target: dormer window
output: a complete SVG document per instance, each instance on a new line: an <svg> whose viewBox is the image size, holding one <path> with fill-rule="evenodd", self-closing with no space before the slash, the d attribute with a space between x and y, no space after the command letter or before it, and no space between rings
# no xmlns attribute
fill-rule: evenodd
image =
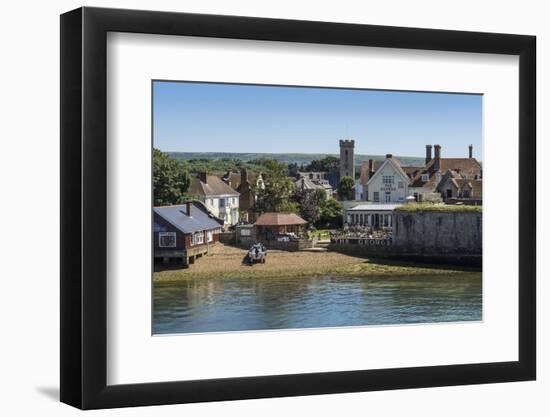
<svg viewBox="0 0 550 417"><path fill-rule="evenodd" d="M427 182L429 179L429 178L428 174L423 174L421 175L421 179L423 182Z"/></svg>

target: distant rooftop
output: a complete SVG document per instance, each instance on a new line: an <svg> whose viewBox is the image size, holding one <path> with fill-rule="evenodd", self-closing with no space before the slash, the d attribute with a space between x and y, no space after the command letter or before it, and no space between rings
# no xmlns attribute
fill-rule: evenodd
<svg viewBox="0 0 550 417"><path fill-rule="evenodd" d="M308 223L299 216L293 213L279 213L269 212L263 214L256 220L255 225L260 226L271 226L294 225L303 225Z"/></svg>

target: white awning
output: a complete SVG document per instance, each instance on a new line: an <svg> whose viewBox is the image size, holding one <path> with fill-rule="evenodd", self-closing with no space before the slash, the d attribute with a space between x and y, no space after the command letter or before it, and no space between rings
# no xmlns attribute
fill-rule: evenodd
<svg viewBox="0 0 550 417"><path fill-rule="evenodd" d="M347 210L352 212L359 211L374 211L378 212L383 211L392 211L396 209L398 207L402 206L404 204L388 203L386 204L361 204Z"/></svg>

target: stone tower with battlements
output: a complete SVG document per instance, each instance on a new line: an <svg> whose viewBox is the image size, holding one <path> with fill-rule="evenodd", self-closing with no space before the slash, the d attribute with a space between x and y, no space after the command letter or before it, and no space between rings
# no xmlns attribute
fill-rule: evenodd
<svg viewBox="0 0 550 417"><path fill-rule="evenodd" d="M348 176L355 179L355 171L354 148L354 140L340 140L340 179L344 177L344 176Z"/></svg>

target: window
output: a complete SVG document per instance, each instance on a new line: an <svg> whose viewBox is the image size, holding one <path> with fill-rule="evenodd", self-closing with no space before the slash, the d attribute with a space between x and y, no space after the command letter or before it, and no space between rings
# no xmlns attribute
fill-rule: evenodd
<svg viewBox="0 0 550 417"><path fill-rule="evenodd" d="M240 229L240 235L243 236L251 236L251 229L247 228L242 228L244 229Z"/></svg>
<svg viewBox="0 0 550 417"><path fill-rule="evenodd" d="M427 182L429 179L429 178L428 174L422 174L421 179L423 182Z"/></svg>
<svg viewBox="0 0 550 417"><path fill-rule="evenodd" d="M373 192L373 200L377 202L380 201L379 198L379 192Z"/></svg>
<svg viewBox="0 0 550 417"><path fill-rule="evenodd" d="M174 232L159 232L159 247L176 247L176 233Z"/></svg>
<svg viewBox="0 0 550 417"><path fill-rule="evenodd" d="M219 207L221 208L225 207L225 199L221 198L219 200Z"/></svg>
<svg viewBox="0 0 550 417"><path fill-rule="evenodd" d="M398 187L399 189L403 189L404 188L404 184L403 181L399 181L398 183Z"/></svg>
<svg viewBox="0 0 550 417"><path fill-rule="evenodd" d="M382 178L382 180L383 184L388 185L394 184L394 176L387 175L383 175Z"/></svg>
<svg viewBox="0 0 550 417"><path fill-rule="evenodd" d="M208 231L207 232L207 242L212 242L213 240L213 232L214 231L210 230Z"/></svg>
<svg viewBox="0 0 550 417"><path fill-rule="evenodd" d="M191 240L191 245L196 245L205 243L204 242L204 232L202 231L198 232L194 232L192 235Z"/></svg>
<svg viewBox="0 0 550 417"><path fill-rule="evenodd" d="M470 198L470 190L466 189L464 190L463 191L463 197L466 198Z"/></svg>
<svg viewBox="0 0 550 417"><path fill-rule="evenodd" d="M385 195L385 202L387 203L391 202L391 192L386 192Z"/></svg>

